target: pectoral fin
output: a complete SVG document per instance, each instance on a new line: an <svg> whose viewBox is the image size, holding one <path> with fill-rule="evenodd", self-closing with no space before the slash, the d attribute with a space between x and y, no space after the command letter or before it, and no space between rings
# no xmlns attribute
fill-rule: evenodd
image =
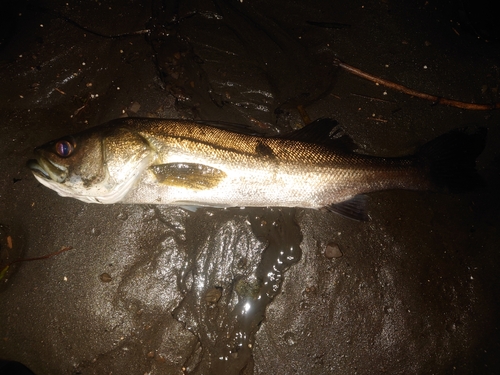
<svg viewBox="0 0 500 375"><path fill-rule="evenodd" d="M219 184L226 176L226 173L216 168L205 165L193 163L168 163L170 164L153 165L150 168L155 175L159 183L174 186L197 190L201 190L213 188Z"/></svg>

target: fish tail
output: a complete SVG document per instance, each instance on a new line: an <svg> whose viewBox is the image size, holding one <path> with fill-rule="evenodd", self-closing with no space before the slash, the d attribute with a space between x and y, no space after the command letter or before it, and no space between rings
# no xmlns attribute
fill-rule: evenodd
<svg viewBox="0 0 500 375"><path fill-rule="evenodd" d="M487 130L482 127L477 127L473 128L465 128L454 130L436 138L420 147L417 153L418 157L425 162L429 171L431 180L435 188L442 189L453 192L460 192L469 191L484 185L484 181L477 172L476 167L476 159L481 153L485 147Z"/></svg>

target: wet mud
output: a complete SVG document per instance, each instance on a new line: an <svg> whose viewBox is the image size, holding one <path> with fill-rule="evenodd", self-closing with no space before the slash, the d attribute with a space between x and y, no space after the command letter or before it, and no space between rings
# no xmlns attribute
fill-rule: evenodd
<svg viewBox="0 0 500 375"><path fill-rule="evenodd" d="M2 2L0 33L0 230L0 360L21 362L37 374L371 374L375 373L494 374L500 372L498 248L498 213L500 117L498 111L470 111L427 103L350 75L334 64L336 58L374 74L427 93L477 103L498 103L500 51L495 24L468 2L424 2L220 1L106 1L89 3L27 0ZM193 212L176 207L145 205L93 205L62 197L38 184L25 165L35 146L120 116L184 118L237 123L244 129L269 134L285 133L303 125L304 110L310 118L334 117L358 143L358 151L383 156L406 155L425 142L458 127L477 125L488 127L487 147L477 162L486 187L464 194L392 191L369 194L369 222L358 222L324 211L266 208L225 209L203 208Z"/></svg>

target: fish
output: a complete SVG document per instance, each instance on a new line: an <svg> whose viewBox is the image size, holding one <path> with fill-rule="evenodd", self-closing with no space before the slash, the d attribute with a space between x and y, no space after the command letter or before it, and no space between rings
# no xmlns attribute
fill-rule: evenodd
<svg viewBox="0 0 500 375"><path fill-rule="evenodd" d="M380 157L357 152L359 148L353 140L334 119L321 118L300 129L283 135L267 136L228 125L177 119L121 118L47 143L34 150L35 159L29 160L27 164L39 182L64 197L71 197L89 203L112 204L116 203L173 205L184 207L297 207L313 209L326 209L357 220L368 220L366 194L375 191L399 189L457 192L471 190L482 184L482 179L476 170L476 159L484 149L486 140L486 129L481 127L455 129L424 144L414 154L398 157Z"/></svg>

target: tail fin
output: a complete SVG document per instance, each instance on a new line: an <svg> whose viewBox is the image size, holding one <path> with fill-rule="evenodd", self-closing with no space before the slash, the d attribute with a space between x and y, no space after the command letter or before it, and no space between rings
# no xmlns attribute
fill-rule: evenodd
<svg viewBox="0 0 500 375"><path fill-rule="evenodd" d="M435 139L421 146L417 152L417 156L423 159L429 167L430 174L432 181L438 189L443 188L453 192L459 192L468 191L480 186L484 185L483 180L476 171L476 159L482 152L485 146L487 132L486 128L479 127L477 128L465 128L454 130Z"/></svg>

